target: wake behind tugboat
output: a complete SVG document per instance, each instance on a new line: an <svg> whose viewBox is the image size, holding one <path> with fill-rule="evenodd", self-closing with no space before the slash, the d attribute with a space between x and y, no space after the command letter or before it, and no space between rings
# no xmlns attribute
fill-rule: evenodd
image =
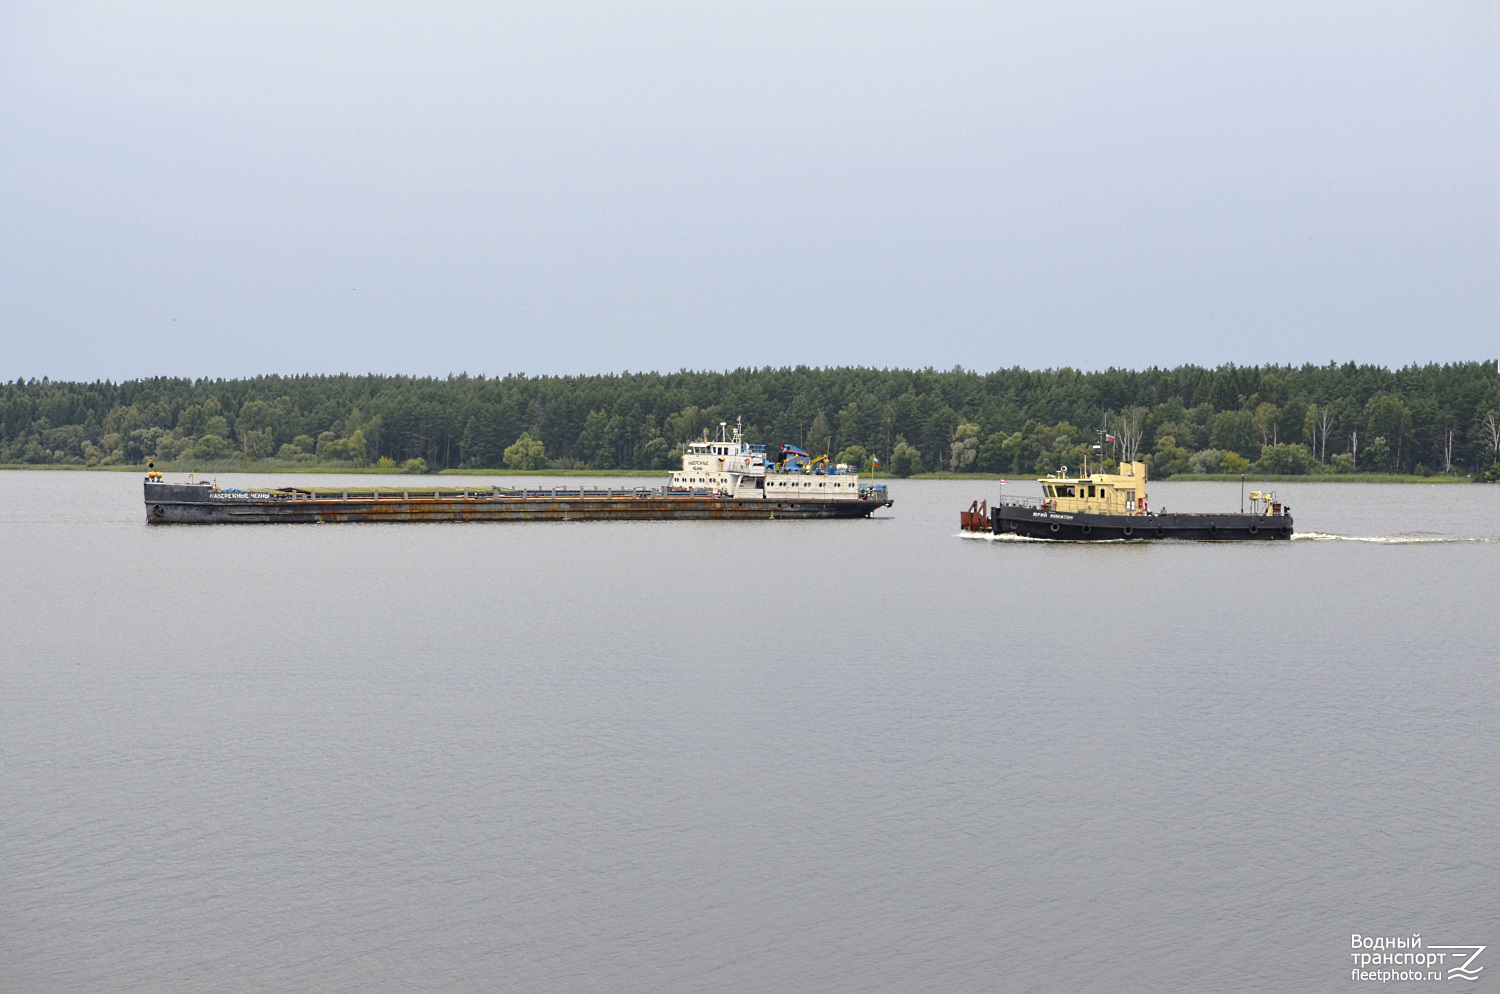
<svg viewBox="0 0 1500 994"><path fill-rule="evenodd" d="M721 424L721 439L694 441L685 448L682 466L663 487L623 489L549 488L545 489L409 487L282 488L258 490L222 489L208 482L167 483L160 472L150 471L144 481L145 518L149 524L188 523L317 523L344 522L733 519L858 518L893 504L885 485L861 480L856 467L829 465L826 455L813 460L803 451L785 445L780 461L768 465L764 446L745 443L740 429Z"/></svg>
<svg viewBox="0 0 1500 994"><path fill-rule="evenodd" d="M1146 494L1146 465L1140 461L1123 463L1116 474L1095 473L1069 477L1066 466L1053 475L1038 479L1044 494L1042 499L1003 498L993 508L978 501L960 515L962 530L1023 538L1083 541L1145 541L1171 539L1205 541L1287 540L1293 536L1293 521L1289 508L1280 503L1273 492L1250 492L1251 510L1237 513L1168 513L1151 509Z"/></svg>

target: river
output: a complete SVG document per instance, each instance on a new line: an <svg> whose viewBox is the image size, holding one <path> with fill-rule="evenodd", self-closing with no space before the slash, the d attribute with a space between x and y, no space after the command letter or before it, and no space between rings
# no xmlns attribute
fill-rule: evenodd
<svg viewBox="0 0 1500 994"><path fill-rule="evenodd" d="M1290 543L1061 545L958 537L958 511L997 486L984 481L891 481L895 505L869 521L817 521L147 527L135 474L0 472L0 990L21 992L386 991L1324 991L1350 981L1352 934L1492 946L1476 963L1500 973L1500 602L1500 487L1276 483L1302 534ZM1153 483L1152 502L1176 510L1237 508L1238 484ZM221 485L266 484L267 477L221 477Z"/></svg>

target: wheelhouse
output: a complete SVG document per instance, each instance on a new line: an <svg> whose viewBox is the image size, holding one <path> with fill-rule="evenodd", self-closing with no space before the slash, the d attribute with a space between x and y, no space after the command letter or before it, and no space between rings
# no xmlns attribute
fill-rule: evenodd
<svg viewBox="0 0 1500 994"><path fill-rule="evenodd" d="M1043 504L1046 509L1063 512L1132 515L1147 513L1146 492L1146 468L1143 462L1124 463L1116 474L1095 473L1083 476L1069 476L1065 465L1055 474L1037 480L1043 490Z"/></svg>

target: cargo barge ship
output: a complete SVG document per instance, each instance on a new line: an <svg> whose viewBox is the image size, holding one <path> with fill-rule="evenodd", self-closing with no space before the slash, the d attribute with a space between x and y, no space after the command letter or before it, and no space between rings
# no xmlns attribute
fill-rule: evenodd
<svg viewBox="0 0 1500 994"><path fill-rule="evenodd" d="M615 489L577 488L375 487L223 489L210 482L168 483L159 472L149 471L144 483L146 521L153 524L595 520L859 518L894 504L885 485L864 481L848 467L828 465L826 456L812 461L802 451L787 445L779 462L768 464L763 446L745 443L740 429L721 425L720 439L695 441L685 448L682 466L663 487Z"/></svg>
<svg viewBox="0 0 1500 994"><path fill-rule="evenodd" d="M1043 491L1042 499L1003 498L993 507L977 501L961 514L962 530L1022 538L1085 541L1143 541L1171 539L1205 541L1290 540L1295 529L1290 511L1272 492L1250 492L1251 510L1234 513L1173 513L1151 508L1146 495L1146 465L1142 462L1127 462L1114 474L1099 473L1069 476L1065 465L1055 474L1037 480Z"/></svg>

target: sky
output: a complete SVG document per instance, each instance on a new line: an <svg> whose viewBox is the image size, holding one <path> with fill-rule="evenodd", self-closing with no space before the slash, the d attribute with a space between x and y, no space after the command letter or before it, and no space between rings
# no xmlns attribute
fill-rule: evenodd
<svg viewBox="0 0 1500 994"><path fill-rule="evenodd" d="M0 5L0 378L119 379L159 375L230 377L269 373L555 374L800 365L993 369L1353 361L1389 365L1495 358L1500 352L1500 181L1496 5L1487 2L1019 3L589 3L183 2L87 4L10 0Z"/></svg>

